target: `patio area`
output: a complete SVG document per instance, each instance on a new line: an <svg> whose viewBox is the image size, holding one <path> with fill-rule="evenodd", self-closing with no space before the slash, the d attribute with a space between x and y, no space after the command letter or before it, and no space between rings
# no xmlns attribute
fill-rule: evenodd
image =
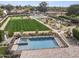
<svg viewBox="0 0 79 59"><path fill-rule="evenodd" d="M20 58L38 58L36 57L41 58L53 58L51 57L56 58L73 58L71 57L76 58L78 58L79 56L79 47L77 46L71 46L67 48L63 48L49 49L44 49L36 50L22 51Z"/></svg>

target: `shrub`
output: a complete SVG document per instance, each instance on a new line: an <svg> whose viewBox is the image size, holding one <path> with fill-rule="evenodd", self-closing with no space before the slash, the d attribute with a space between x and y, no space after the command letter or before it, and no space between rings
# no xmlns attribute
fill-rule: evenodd
<svg viewBox="0 0 79 59"><path fill-rule="evenodd" d="M0 30L0 42L4 41L3 40L3 37L4 31L2 30Z"/></svg>
<svg viewBox="0 0 79 59"><path fill-rule="evenodd" d="M60 16L57 18L63 18L67 20L71 20L71 17L67 16Z"/></svg>
<svg viewBox="0 0 79 59"><path fill-rule="evenodd" d="M73 23L79 23L79 19L77 17L76 19L74 15L71 16L61 16L57 17L60 19L61 18L65 18L63 19L69 20Z"/></svg>
<svg viewBox="0 0 79 59"><path fill-rule="evenodd" d="M12 31L8 31L8 36L11 37L12 37L14 33Z"/></svg>
<svg viewBox="0 0 79 59"><path fill-rule="evenodd" d="M73 36L77 39L79 40L79 32L78 28L75 28L71 31L73 31Z"/></svg>
<svg viewBox="0 0 79 59"><path fill-rule="evenodd" d="M39 30L37 29L36 28L35 34L38 35Z"/></svg>
<svg viewBox="0 0 79 59"><path fill-rule="evenodd" d="M50 35L53 34L51 29L50 31L49 29L49 33Z"/></svg>
<svg viewBox="0 0 79 59"><path fill-rule="evenodd" d="M15 35L16 39L21 37L23 35L19 34L17 34Z"/></svg>

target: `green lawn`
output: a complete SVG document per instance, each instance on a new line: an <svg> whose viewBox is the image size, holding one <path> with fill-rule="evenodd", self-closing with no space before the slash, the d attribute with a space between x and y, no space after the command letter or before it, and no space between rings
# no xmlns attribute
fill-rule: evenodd
<svg viewBox="0 0 79 59"><path fill-rule="evenodd" d="M7 47L1 47L0 50L0 55L6 55L6 51Z"/></svg>
<svg viewBox="0 0 79 59"><path fill-rule="evenodd" d="M38 29L40 31L49 30L49 28L48 28L42 24L36 21L37 20L29 19L24 19L20 18L22 19L16 19L16 21L14 17L14 20L12 17L11 19L7 25L5 29L7 31L11 31L15 32L22 31L34 31ZM19 17L18 16L18 18L19 18Z"/></svg>

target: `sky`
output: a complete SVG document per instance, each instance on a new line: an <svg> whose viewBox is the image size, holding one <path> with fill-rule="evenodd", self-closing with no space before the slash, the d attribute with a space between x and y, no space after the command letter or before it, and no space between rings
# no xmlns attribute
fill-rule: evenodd
<svg viewBox="0 0 79 59"><path fill-rule="evenodd" d="M6 4L4 5L9 4L11 4L15 6L18 5L24 6L25 5L38 6L40 2L43 2L41 1L0 1L0 4ZM63 7L68 7L73 4L79 4L79 1L46 1L48 4L48 6L52 6Z"/></svg>

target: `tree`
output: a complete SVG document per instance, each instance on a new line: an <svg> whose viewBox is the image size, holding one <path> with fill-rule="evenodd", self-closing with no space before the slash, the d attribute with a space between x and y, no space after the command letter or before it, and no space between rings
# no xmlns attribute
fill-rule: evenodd
<svg viewBox="0 0 79 59"><path fill-rule="evenodd" d="M16 5L16 9L23 9L21 5L17 6Z"/></svg>
<svg viewBox="0 0 79 59"><path fill-rule="evenodd" d="M72 6L68 7L67 11L68 11L67 15L79 15L79 5L70 5Z"/></svg>
<svg viewBox="0 0 79 59"><path fill-rule="evenodd" d="M35 7L34 9L34 6L28 5L27 7L30 11L34 11Z"/></svg>
<svg viewBox="0 0 79 59"><path fill-rule="evenodd" d="M47 3L45 2L41 2L38 7L38 9L37 7L38 11L42 12L46 12L47 10Z"/></svg>
<svg viewBox="0 0 79 59"><path fill-rule="evenodd" d="M3 14L3 11L0 7L0 16L4 15Z"/></svg>
<svg viewBox="0 0 79 59"><path fill-rule="evenodd" d="M6 9L6 10L10 11L15 7L10 4L7 5L2 5L1 7L2 9Z"/></svg>

